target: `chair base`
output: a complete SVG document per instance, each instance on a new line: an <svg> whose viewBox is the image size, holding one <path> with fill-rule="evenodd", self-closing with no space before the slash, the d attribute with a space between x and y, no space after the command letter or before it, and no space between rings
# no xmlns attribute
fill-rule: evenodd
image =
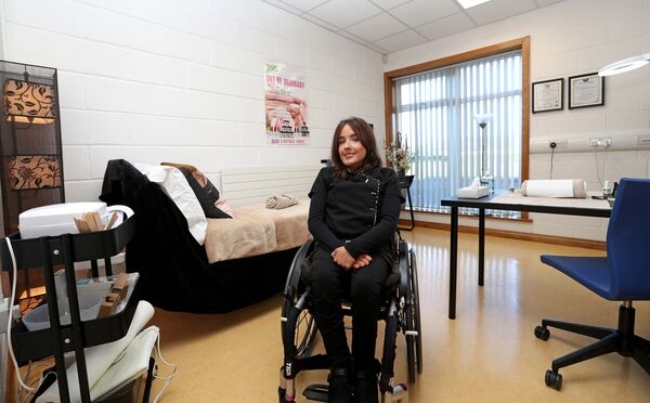
<svg viewBox="0 0 650 403"><path fill-rule="evenodd" d="M619 321L617 329L613 329L544 319L541 326L536 327L535 334L539 339L547 340L550 334L548 326L598 339L599 340L578 350L553 360L551 369L546 372L546 385L558 390L561 388L562 378L558 369L610 353L616 352L625 357L631 357L650 375L650 341L642 338L634 334L635 316L635 310L630 304L619 306Z"/></svg>

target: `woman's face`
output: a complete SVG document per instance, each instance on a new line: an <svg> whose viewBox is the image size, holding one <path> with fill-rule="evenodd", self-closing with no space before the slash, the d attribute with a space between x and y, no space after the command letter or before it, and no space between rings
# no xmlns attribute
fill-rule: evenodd
<svg viewBox="0 0 650 403"><path fill-rule="evenodd" d="M366 156L366 150L361 141L360 136L356 134L350 126L346 124L341 131L338 140L338 150L341 160L346 167L354 169L361 167Z"/></svg>

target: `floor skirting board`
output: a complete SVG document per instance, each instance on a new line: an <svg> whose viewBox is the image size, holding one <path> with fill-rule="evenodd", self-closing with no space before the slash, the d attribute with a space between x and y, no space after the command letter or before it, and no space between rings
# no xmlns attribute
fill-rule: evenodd
<svg viewBox="0 0 650 403"><path fill-rule="evenodd" d="M606 243L602 241L565 237L550 235L536 234L532 234L524 232L500 230L496 229L486 229L485 235L504 238L515 239L524 241L544 243L548 244L569 246L574 247L580 247L599 250L606 250ZM432 222L416 221L416 228L428 228L449 231L449 224L438 223ZM478 228L464 225L459 225L459 232L466 233L478 234ZM406 224L407 220L400 220L400 224Z"/></svg>

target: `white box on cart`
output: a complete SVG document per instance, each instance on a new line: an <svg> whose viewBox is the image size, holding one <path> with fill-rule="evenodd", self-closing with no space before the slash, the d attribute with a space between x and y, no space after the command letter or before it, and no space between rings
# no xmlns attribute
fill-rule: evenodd
<svg viewBox="0 0 650 403"><path fill-rule="evenodd" d="M25 211L19 215L19 229L22 239L35 238L43 236L56 236L68 233L73 234L80 233L74 222L74 218L81 219L82 213L97 212L105 224L113 211L120 211L129 216L133 214L132 210L125 206L118 205L107 207L106 203L102 202L72 202L68 203L54 204L30 209ZM114 225L115 226L119 225L124 219L123 214L119 214L118 219Z"/></svg>

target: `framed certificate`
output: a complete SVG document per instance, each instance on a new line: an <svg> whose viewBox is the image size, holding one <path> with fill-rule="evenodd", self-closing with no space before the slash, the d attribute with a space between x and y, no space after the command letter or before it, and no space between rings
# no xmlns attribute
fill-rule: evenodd
<svg viewBox="0 0 650 403"><path fill-rule="evenodd" d="M563 109L563 105L564 79L562 78L537 82L532 84L532 113L555 111Z"/></svg>
<svg viewBox="0 0 650 403"><path fill-rule="evenodd" d="M569 88L568 104L569 109L604 105L605 98L604 87L604 77L598 75L598 73L592 73L570 77L568 78Z"/></svg>

